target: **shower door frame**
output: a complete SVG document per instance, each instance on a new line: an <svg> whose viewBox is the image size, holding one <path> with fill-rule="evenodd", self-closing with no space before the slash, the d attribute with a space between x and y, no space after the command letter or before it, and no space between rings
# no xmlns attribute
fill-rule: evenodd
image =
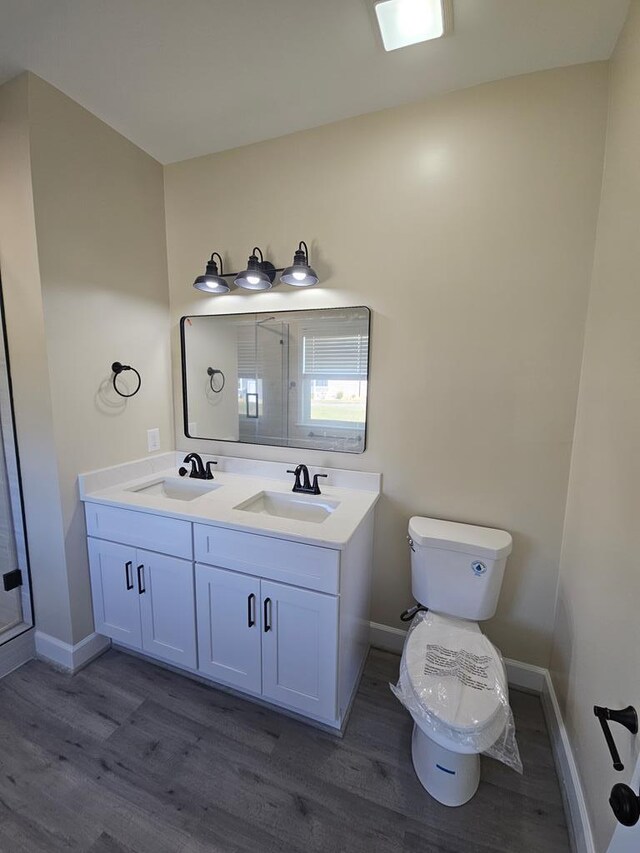
<svg viewBox="0 0 640 853"><path fill-rule="evenodd" d="M5 366L4 374L0 363L0 439L3 443L8 482L9 508L12 520L17 562L16 568L22 572L22 584L20 594L23 621L0 634L0 677L34 656L34 612L29 553L19 447L16 424L12 375L8 340L4 294L2 278L0 273L0 357L4 352ZM12 478L18 490L11 489ZM17 643L18 637L23 637L23 642ZM30 633L30 638L24 637Z"/></svg>

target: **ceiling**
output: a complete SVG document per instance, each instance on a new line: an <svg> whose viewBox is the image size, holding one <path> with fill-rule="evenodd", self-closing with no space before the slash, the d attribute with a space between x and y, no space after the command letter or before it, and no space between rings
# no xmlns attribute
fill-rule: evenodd
<svg viewBox="0 0 640 853"><path fill-rule="evenodd" d="M171 162L242 145L475 84L542 69L609 58L624 20L630 0L454 0L454 31L449 37L388 53L383 50L371 14L372 0L0 0L0 83L27 69L50 82L163 163Z"/></svg>

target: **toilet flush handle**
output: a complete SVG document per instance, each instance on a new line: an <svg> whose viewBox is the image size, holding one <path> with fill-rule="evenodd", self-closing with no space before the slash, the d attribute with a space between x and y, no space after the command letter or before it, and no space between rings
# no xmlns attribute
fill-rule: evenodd
<svg viewBox="0 0 640 853"><path fill-rule="evenodd" d="M414 541L412 539L408 534L407 536L407 541L411 550L415 553L414 545Z"/></svg>
<svg viewBox="0 0 640 853"><path fill-rule="evenodd" d="M417 604L412 607L407 609L400 614L400 620L404 622L410 622L418 612L428 612L428 608L421 605L422 604Z"/></svg>

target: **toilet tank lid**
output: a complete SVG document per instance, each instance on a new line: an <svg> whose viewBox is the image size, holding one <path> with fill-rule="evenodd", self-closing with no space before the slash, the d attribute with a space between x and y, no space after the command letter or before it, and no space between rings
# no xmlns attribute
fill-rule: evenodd
<svg viewBox="0 0 640 853"><path fill-rule="evenodd" d="M409 524L409 534L413 541L419 545L467 553L490 559L500 559L508 556L512 549L512 537L507 531L430 518L418 517L411 517Z"/></svg>

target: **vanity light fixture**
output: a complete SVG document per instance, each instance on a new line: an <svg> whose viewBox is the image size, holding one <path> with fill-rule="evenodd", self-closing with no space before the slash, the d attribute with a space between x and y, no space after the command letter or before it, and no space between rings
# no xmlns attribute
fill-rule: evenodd
<svg viewBox="0 0 640 853"><path fill-rule="evenodd" d="M271 289L276 271L274 266L269 261L265 261L262 251L259 247L254 247L248 260L247 269L237 274L234 283L239 287L249 290L266 290ZM256 253L259 253L259 259Z"/></svg>
<svg viewBox="0 0 640 853"><path fill-rule="evenodd" d="M390 51L414 44L442 37L450 29L451 9L450 0L378 0L374 7L385 50Z"/></svg>
<svg viewBox="0 0 640 853"><path fill-rule="evenodd" d="M314 285L318 282L318 274L310 267L308 259L308 248L305 242L301 241L296 251L295 251L292 265L284 269L279 280L287 284L298 287L306 287Z"/></svg>
<svg viewBox="0 0 640 853"><path fill-rule="evenodd" d="M240 272L224 273L222 258L219 253L213 252L206 265L206 272L195 279L193 287L203 292L213 294L228 294L233 287L226 279L233 279L234 284L243 289L253 291L270 290L274 284L276 274L280 272L279 282L296 287L308 287L316 284L319 280L318 274L309 264L309 254L306 242L301 241L294 253L293 263L285 268L277 268L269 261L264 259L263 251L258 247L254 247L248 261L246 269ZM221 269L218 269L217 257Z"/></svg>
<svg viewBox="0 0 640 853"><path fill-rule="evenodd" d="M222 294L230 292L230 285L224 278L222 258L218 252L213 252L209 261L207 262L205 274L197 277L194 282L194 288L207 293ZM214 257L219 258L220 266L220 272Z"/></svg>

